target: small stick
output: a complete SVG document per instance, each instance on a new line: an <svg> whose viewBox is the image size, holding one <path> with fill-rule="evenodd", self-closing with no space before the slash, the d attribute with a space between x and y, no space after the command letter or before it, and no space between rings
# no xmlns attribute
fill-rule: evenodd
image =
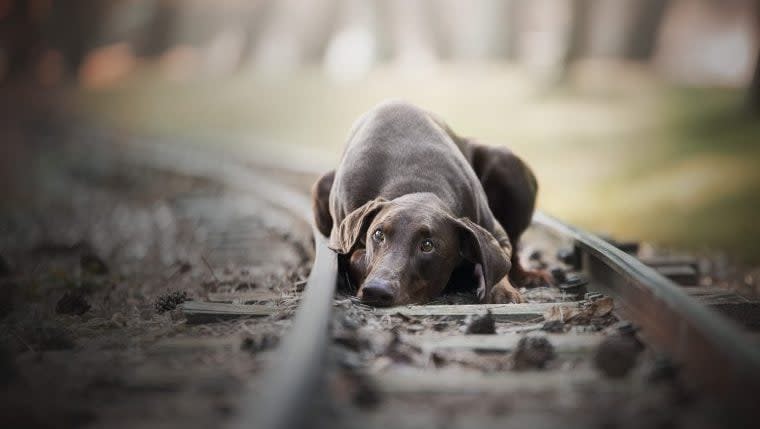
<svg viewBox="0 0 760 429"><path fill-rule="evenodd" d="M206 265L215 281L217 286L218 286L220 282L216 275L215 274L213 269L209 263L206 259L204 255L201 255L201 258L205 265Z"/></svg>

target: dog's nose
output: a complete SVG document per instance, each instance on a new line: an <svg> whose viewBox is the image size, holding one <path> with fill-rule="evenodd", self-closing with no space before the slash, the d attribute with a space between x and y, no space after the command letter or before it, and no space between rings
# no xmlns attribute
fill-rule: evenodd
<svg viewBox="0 0 760 429"><path fill-rule="evenodd" d="M371 280L362 287L361 292L361 302L365 304L376 306L389 306L393 304L394 296L392 289L389 283L378 280Z"/></svg>

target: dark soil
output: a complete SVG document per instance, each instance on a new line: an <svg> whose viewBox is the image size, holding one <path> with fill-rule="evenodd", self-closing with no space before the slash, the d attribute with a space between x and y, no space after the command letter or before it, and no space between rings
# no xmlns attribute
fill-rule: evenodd
<svg viewBox="0 0 760 429"><path fill-rule="evenodd" d="M0 342L0 387L7 385L17 376L17 370L11 350L4 344Z"/></svg>
<svg viewBox="0 0 760 429"><path fill-rule="evenodd" d="M7 261L3 256L4 255L0 255L0 278L10 276L12 271L10 265Z"/></svg>
<svg viewBox="0 0 760 429"><path fill-rule="evenodd" d="M49 320L40 320L31 323L17 336L26 346L33 350L40 351L52 351L73 349L76 344L73 332L69 329L54 322Z"/></svg>
<svg viewBox="0 0 760 429"><path fill-rule="evenodd" d="M13 308L13 304L18 287L16 282L12 280L8 279L0 279L0 320L7 316L11 312Z"/></svg>

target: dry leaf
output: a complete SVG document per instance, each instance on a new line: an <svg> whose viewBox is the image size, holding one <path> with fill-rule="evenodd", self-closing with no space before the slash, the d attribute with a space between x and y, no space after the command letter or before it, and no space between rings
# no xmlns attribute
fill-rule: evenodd
<svg viewBox="0 0 760 429"><path fill-rule="evenodd" d="M545 321L559 321L563 323L580 324L588 324L592 319L603 317L611 313L614 308L614 302L612 298L607 296L591 301L587 301L577 304L561 304L554 306L544 313L544 317Z"/></svg>

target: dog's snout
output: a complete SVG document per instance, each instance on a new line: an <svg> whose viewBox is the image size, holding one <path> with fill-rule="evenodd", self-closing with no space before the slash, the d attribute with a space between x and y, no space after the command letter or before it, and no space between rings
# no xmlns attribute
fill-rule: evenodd
<svg viewBox="0 0 760 429"><path fill-rule="evenodd" d="M389 306L393 304L394 300L394 294L391 286L389 282L378 280L372 280L364 285L361 290L361 299L362 303L375 306Z"/></svg>

